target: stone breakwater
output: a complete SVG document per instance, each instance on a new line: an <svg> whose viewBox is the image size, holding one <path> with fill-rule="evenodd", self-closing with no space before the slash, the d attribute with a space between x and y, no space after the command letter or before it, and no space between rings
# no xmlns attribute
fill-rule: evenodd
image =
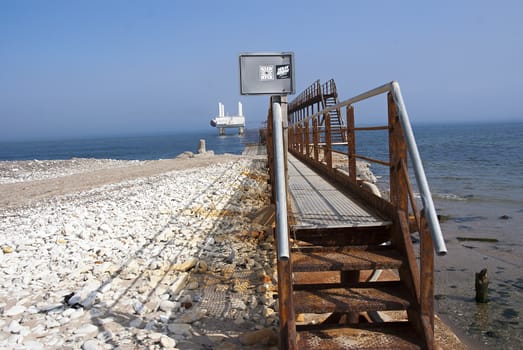
<svg viewBox="0 0 523 350"><path fill-rule="evenodd" d="M258 219L268 204L266 173L256 168L252 159L243 158L191 169L179 170L101 186L87 191L54 196L17 208L0 208L1 245L0 262L0 349L229 349L274 348L277 341L276 331L278 324L273 245L270 226ZM47 170L47 174L81 173L85 163L75 169Z"/></svg>

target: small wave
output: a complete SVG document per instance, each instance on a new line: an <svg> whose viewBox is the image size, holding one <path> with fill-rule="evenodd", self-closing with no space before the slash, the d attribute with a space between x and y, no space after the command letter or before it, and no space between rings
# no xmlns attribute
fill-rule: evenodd
<svg viewBox="0 0 523 350"><path fill-rule="evenodd" d="M488 218L484 216L464 216L462 217L458 217L454 218L454 221L457 223L465 223L478 221L483 220L488 220Z"/></svg>
<svg viewBox="0 0 523 350"><path fill-rule="evenodd" d="M433 198L446 200L455 201L466 201L471 199L474 197L471 195L463 196L459 196L455 194L449 193L433 193Z"/></svg>

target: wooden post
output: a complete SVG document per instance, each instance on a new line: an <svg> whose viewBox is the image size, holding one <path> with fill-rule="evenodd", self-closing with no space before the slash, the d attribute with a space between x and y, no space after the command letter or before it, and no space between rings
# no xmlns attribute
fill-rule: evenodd
<svg viewBox="0 0 523 350"><path fill-rule="evenodd" d="M388 93L388 108L389 130L389 154L391 166L390 169L390 200L393 205L408 215L408 204L407 181L402 175L401 170L402 160L407 166L407 148L395 103L391 93Z"/></svg>
<svg viewBox="0 0 523 350"><path fill-rule="evenodd" d="M284 261L279 260L277 263L278 267L278 288L279 306L280 330L280 349L284 349L289 350L296 349L296 329L295 316L292 298L292 282L291 278L292 272L290 260Z"/></svg>
<svg viewBox="0 0 523 350"><path fill-rule="evenodd" d="M333 167L332 160L332 143L331 120L330 113L326 113L324 117L325 119L325 138L326 144L324 152L324 155L328 170L331 171Z"/></svg>
<svg viewBox="0 0 523 350"><path fill-rule="evenodd" d="M310 121L307 120L305 126L305 144L304 142L305 148L305 154L307 158L310 158L310 136L309 127Z"/></svg>
<svg viewBox="0 0 523 350"><path fill-rule="evenodd" d="M313 141L314 159L317 163L319 159L318 139L319 137L318 124L318 117L317 117L313 119Z"/></svg>
<svg viewBox="0 0 523 350"><path fill-rule="evenodd" d="M300 111L301 115L300 123L302 130L302 137L301 139L302 145L300 154L303 155L307 153L306 149L307 145L307 141L306 143L307 137L307 128L306 130L307 125L303 119L306 117L304 108Z"/></svg>
<svg viewBox="0 0 523 350"><path fill-rule="evenodd" d="M302 133L301 126L298 122L298 124L294 124L292 127L293 131L293 144L292 148L295 152L300 153L301 153L301 149L302 143L301 141L302 137Z"/></svg>
<svg viewBox="0 0 523 350"><path fill-rule="evenodd" d="M355 158L356 153L355 134L355 126L354 107L350 104L346 109L347 120L347 124L348 156L348 161L349 177L352 182L356 183L357 179L356 168L356 156Z"/></svg>
<svg viewBox="0 0 523 350"><path fill-rule="evenodd" d="M307 141L308 137L308 131L307 126L308 122L306 123L302 120L307 117L306 116L305 113L306 111L302 109L300 112L301 114L301 121L302 133L303 131L301 142L302 142L301 155L306 154L308 153L307 149L308 145Z"/></svg>
<svg viewBox="0 0 523 350"><path fill-rule="evenodd" d="M429 349L434 349L434 248L432 239L424 211L421 213L419 235L420 233L420 305L421 317L427 344Z"/></svg>
<svg viewBox="0 0 523 350"><path fill-rule="evenodd" d="M487 269L485 268L480 271L480 272L475 274L475 282L476 298L476 302L479 303L487 303L488 301L488 286L489 282L488 278Z"/></svg>

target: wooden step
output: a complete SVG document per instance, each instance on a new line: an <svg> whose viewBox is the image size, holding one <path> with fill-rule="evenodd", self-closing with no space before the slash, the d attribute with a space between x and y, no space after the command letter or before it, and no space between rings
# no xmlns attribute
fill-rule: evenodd
<svg viewBox="0 0 523 350"><path fill-rule="evenodd" d="M295 272L338 271L374 270L379 269L397 269L401 267L403 262L399 253L391 247L379 247L374 247L361 249L355 248L332 249L310 248L294 249L291 255L293 270Z"/></svg>
<svg viewBox="0 0 523 350"><path fill-rule="evenodd" d="M293 298L294 302L295 313L326 313L337 312L341 313L352 312L378 311L393 310L406 310L410 305L410 298L403 285L398 281L392 282L372 282L358 283L353 287L333 286L332 284L312 285L295 285Z"/></svg>
<svg viewBox="0 0 523 350"><path fill-rule="evenodd" d="M342 246L365 245L378 245L390 240L390 234L389 227L387 222L383 222L383 225L369 226L343 227L309 228L305 227L301 228L294 227L293 232L293 237L296 243L302 245L325 246L333 246L337 247Z"/></svg>
<svg viewBox="0 0 523 350"><path fill-rule="evenodd" d="M422 348L420 339L418 339L410 323L406 322L390 322L386 323L373 323L344 326L299 326L297 330L297 349L330 349L334 350L339 349L364 349L383 350L387 349L410 350L418 350Z"/></svg>

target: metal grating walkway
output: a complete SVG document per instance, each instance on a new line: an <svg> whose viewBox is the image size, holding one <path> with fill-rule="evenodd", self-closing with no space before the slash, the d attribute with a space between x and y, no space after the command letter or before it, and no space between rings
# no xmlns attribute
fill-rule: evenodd
<svg viewBox="0 0 523 350"><path fill-rule="evenodd" d="M288 152L288 165L289 187L291 198L291 211L295 219L296 223L293 228L303 229L324 228L355 227L359 227L378 226L390 224L390 222L384 220L367 208L359 204L351 198L342 193L323 178Z"/></svg>

